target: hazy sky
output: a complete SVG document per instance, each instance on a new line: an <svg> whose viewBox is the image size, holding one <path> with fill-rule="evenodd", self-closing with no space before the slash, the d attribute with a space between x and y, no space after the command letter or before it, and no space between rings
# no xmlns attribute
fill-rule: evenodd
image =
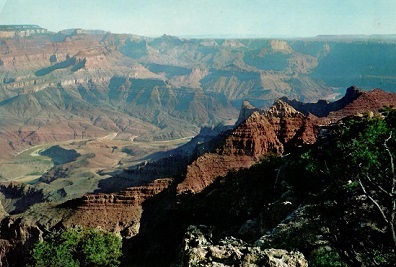
<svg viewBox="0 0 396 267"><path fill-rule="evenodd" d="M207 35L239 35L270 37L299 37L314 36L320 34L396 34L396 0L223 0L0 0L0 24L36 24L53 31L70 28L101 29L117 33L130 33L149 36L158 36L164 34L180 36Z"/></svg>

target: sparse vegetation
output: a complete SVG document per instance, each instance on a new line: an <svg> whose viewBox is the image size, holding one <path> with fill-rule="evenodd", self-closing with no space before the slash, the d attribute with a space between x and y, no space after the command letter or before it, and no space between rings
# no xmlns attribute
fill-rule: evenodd
<svg viewBox="0 0 396 267"><path fill-rule="evenodd" d="M303 154L295 161L290 164L294 172L301 175L289 175L287 178L301 199L311 205L307 215L310 220L314 221L319 232L330 245L333 251L326 256L326 260L334 253L338 254L341 260L351 266L394 266L396 261L395 254L396 247L395 226L396 200L394 196L396 180L394 162L396 147L394 135L396 131L395 125L396 111L388 109L383 111L383 116L374 117L367 115L362 118L348 118L333 127L331 136L319 142L311 149Z"/></svg>

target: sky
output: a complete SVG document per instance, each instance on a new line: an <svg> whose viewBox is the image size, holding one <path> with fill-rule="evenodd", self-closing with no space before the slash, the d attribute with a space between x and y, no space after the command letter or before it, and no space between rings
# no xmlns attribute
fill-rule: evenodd
<svg viewBox="0 0 396 267"><path fill-rule="evenodd" d="M128 33L146 36L159 36L166 34L182 37L187 36L226 36L283 37L309 37L324 34L396 34L396 0L222 0L0 0L0 24L35 24L54 32L69 28L99 29L116 33Z"/></svg>

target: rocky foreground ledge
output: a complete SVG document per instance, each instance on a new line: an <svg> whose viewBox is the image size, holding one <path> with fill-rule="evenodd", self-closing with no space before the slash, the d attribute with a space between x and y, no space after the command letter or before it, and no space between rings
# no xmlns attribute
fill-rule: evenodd
<svg viewBox="0 0 396 267"><path fill-rule="evenodd" d="M190 226L187 231L183 240L182 251L179 264L174 266L200 266L204 267L215 266L221 267L234 266L247 266L254 267L258 266L275 267L307 267L308 263L303 254L299 252L291 252L281 249L264 249L258 246L252 246L241 240L233 237L227 237L215 243L212 239L213 235L211 229L203 225L198 226Z"/></svg>

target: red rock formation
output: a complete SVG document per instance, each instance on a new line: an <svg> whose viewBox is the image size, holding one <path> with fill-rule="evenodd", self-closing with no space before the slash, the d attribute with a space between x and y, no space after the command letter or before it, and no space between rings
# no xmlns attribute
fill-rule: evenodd
<svg viewBox="0 0 396 267"><path fill-rule="evenodd" d="M246 168L250 167L255 161L252 157L248 156L223 155L219 155L215 153L206 153L200 157L190 165L188 167L186 176L183 182L178 185L177 190L178 193L196 193L201 191L209 185L214 181L216 177L221 176L225 176L229 171L233 169Z"/></svg>
<svg viewBox="0 0 396 267"><path fill-rule="evenodd" d="M348 116L369 111L377 112L381 108L385 106L396 106L396 94L387 93L379 89L368 92L364 92L355 87L350 87L344 97L332 103L324 101L306 104L293 100L284 99L275 101L274 105L267 111L257 109L245 101L242 106L241 112L238 121L240 123L224 141L222 145L210 153L203 154L188 167L185 180L178 185L177 193L198 193L213 182L217 177L226 175L230 170L250 167L255 162L262 156L271 153L281 155L285 150L285 146L293 146L307 144L312 144L316 141L319 125L327 125Z"/></svg>
<svg viewBox="0 0 396 267"><path fill-rule="evenodd" d="M396 107L396 94L382 91L381 89L375 89L369 92L364 92L360 91L361 93L358 97L349 103L342 109L330 112L328 116L324 119L322 121L323 124L327 122L335 122L343 118L353 115L370 111L377 113L379 109L383 108L385 106L389 106Z"/></svg>
<svg viewBox="0 0 396 267"><path fill-rule="evenodd" d="M283 152L283 148L277 137L276 129L264 114L259 114L258 112L254 112L250 117L243 122L240 126L236 128L226 140L222 148L218 150L218 154L232 156L248 156L256 159L264 153L273 152L277 154Z"/></svg>
<svg viewBox="0 0 396 267"><path fill-rule="evenodd" d="M352 86L347 89L345 96L338 100L333 102L330 102L326 100L320 100L316 103L306 103L300 102L296 100L291 100L286 97L283 97L282 100L292 106L297 110L301 112L306 115L311 114L320 117L324 117L328 116L330 112L340 110L344 108L344 107L360 97L364 92L360 90L356 87Z"/></svg>
<svg viewBox="0 0 396 267"><path fill-rule="evenodd" d="M277 100L271 108L267 111L262 111L252 108L249 104L245 102L241 111L240 120L245 115L253 111L248 118L241 123L224 141L221 147L217 148L214 152L204 154L188 166L185 180L178 185L177 190L178 194L185 193L196 193L201 191L213 182L217 177L226 175L230 170L250 167L255 162L262 156L268 154L274 154L281 155L284 151L284 146L292 140L299 140L304 143L314 142L315 137L312 125L303 114L299 112L282 100Z"/></svg>
<svg viewBox="0 0 396 267"><path fill-rule="evenodd" d="M260 112L263 111L259 109L250 104L248 101L243 101L242 103L242 107L241 107L238 119L236 123L236 125L238 125L247 119L253 112L258 111L256 112Z"/></svg>
<svg viewBox="0 0 396 267"><path fill-rule="evenodd" d="M100 227L108 231L120 232L125 237L132 237L138 233L140 224L139 224L143 209L142 205L146 200L151 198L166 189L171 184L172 179L167 178L163 179L159 179L145 186L132 187L120 192L112 194L87 194L80 200L74 213L63 223L68 226L79 225L90 227Z"/></svg>
<svg viewBox="0 0 396 267"><path fill-rule="evenodd" d="M372 91L368 92L363 91L354 86L348 88L344 97L334 102L329 102L321 100L316 103L304 103L294 100L290 100L286 98L281 98L296 109L307 115L313 114L315 124L320 124L325 125L339 120L345 117L370 111L375 113L385 106L396 106L396 94L382 91L381 89L376 89Z"/></svg>

